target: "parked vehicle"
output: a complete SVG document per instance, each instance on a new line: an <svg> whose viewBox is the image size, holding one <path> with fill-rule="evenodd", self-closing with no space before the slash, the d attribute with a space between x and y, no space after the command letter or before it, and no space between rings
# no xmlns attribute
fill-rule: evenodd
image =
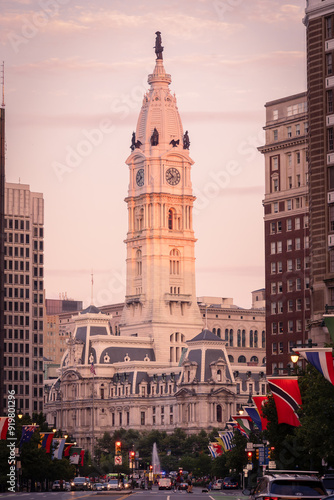
<svg viewBox="0 0 334 500"><path fill-rule="evenodd" d="M223 479L219 479L215 481L214 482L212 486L212 489L215 490L221 490L223 487Z"/></svg>
<svg viewBox="0 0 334 500"><path fill-rule="evenodd" d="M327 492L321 479L317 478L318 472L312 471L284 471L275 470L271 471L267 471L265 475L260 479L256 487L250 490L243 490L244 495L250 496L250 500L268 500L285 498L289 500L300 500L301 496L305 500L321 500L327 496Z"/></svg>
<svg viewBox="0 0 334 500"><path fill-rule="evenodd" d="M225 477L223 481L223 489L237 489L238 487L238 482L235 478L231 477Z"/></svg>
<svg viewBox="0 0 334 500"><path fill-rule="evenodd" d="M322 478L322 480L327 492L329 495L334 493L334 474L325 474Z"/></svg>

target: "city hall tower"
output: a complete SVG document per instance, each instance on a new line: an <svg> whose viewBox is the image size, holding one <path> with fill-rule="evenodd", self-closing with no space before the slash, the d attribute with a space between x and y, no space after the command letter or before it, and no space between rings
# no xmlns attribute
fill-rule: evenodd
<svg viewBox="0 0 334 500"><path fill-rule="evenodd" d="M156 32L155 52L157 57L154 72L147 77L150 88L144 97L135 132L132 134L131 153L126 162L129 168L129 189L126 201L128 208L128 233L125 241L127 249L126 272L127 276L125 304L121 324L121 335L130 335L151 338L155 346L156 361L178 363L186 340L189 340L202 331L203 325L196 298L195 281L195 242L192 213L195 198L192 193L191 170L193 162L189 155L190 142L188 132L184 132L177 106L176 98L170 93L171 76L165 72L162 55L163 50L160 32Z"/></svg>

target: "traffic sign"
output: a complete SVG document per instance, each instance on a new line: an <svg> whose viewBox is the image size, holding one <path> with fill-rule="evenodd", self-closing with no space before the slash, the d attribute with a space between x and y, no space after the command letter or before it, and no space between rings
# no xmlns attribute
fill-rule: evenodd
<svg viewBox="0 0 334 500"><path fill-rule="evenodd" d="M115 456L115 465L122 465L122 456Z"/></svg>
<svg viewBox="0 0 334 500"><path fill-rule="evenodd" d="M276 462L274 461L269 461L269 469L276 469Z"/></svg>
<svg viewBox="0 0 334 500"><path fill-rule="evenodd" d="M247 445L247 450L253 450L254 444L251 442L247 442L246 447Z"/></svg>

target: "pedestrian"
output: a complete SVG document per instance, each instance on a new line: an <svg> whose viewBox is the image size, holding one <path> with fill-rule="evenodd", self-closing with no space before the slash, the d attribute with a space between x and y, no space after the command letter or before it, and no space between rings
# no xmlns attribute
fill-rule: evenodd
<svg viewBox="0 0 334 500"><path fill-rule="evenodd" d="M187 491L188 493L192 493L192 475L191 471L188 475L187 480L188 486Z"/></svg>

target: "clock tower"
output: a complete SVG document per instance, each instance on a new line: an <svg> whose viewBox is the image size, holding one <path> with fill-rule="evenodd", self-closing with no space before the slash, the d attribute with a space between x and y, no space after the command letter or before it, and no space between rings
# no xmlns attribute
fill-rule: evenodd
<svg viewBox="0 0 334 500"><path fill-rule="evenodd" d="M191 170L193 163L189 155L189 141L188 132L184 133L175 97L170 91L171 76L164 71L160 31L157 34L155 50L157 57L154 72L147 77L150 88L144 97L136 129L132 136L131 153L126 162L129 168L129 189L126 201L128 208L128 233L125 241L127 249L126 272L127 277L125 305L120 326L122 335L132 335L140 337L150 337L154 344L156 361L173 364L179 362L185 342L201 332L203 325L196 297L195 282L195 242L192 213L195 198L192 193Z"/></svg>

